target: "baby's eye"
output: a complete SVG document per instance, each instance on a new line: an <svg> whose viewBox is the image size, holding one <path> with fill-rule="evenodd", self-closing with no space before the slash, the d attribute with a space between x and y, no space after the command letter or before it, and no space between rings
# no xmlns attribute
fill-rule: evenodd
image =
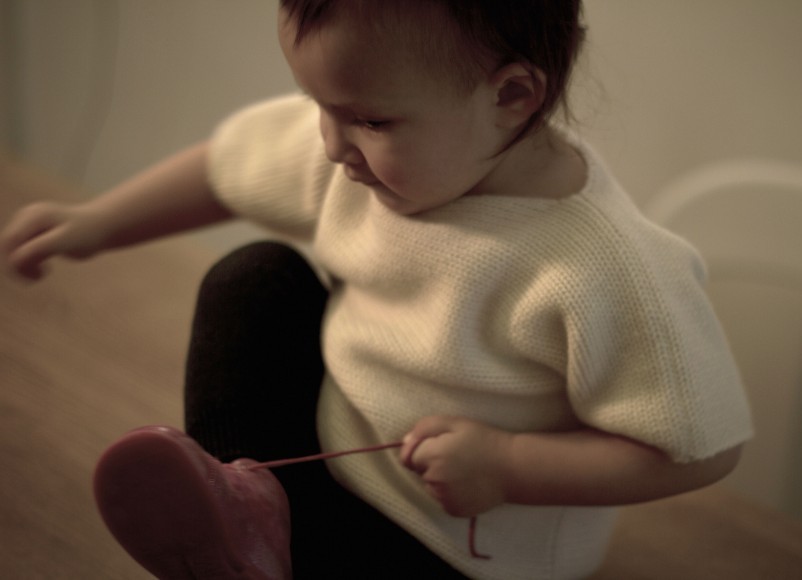
<svg viewBox="0 0 802 580"><path fill-rule="evenodd" d="M387 128L390 122L385 120L361 119L357 119L356 123L365 128L372 131L376 131Z"/></svg>

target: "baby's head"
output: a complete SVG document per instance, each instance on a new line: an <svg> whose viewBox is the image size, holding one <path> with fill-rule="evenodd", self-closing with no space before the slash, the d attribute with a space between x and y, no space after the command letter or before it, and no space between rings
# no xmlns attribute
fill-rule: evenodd
<svg viewBox="0 0 802 580"><path fill-rule="evenodd" d="M300 87L317 103L320 111L320 128L328 159L343 166L346 177L367 186L383 204L400 213L411 214L441 206L468 194L492 194L516 195L523 186L530 190L532 158L514 155L530 137L534 144L547 117L564 101L566 85L584 32L579 22L580 0L282 0L279 22L279 43Z"/></svg>
<svg viewBox="0 0 802 580"><path fill-rule="evenodd" d="M281 6L297 24L295 42L299 43L335 18L357 18L374 33L390 35L432 67L433 71L449 77L456 91L471 91L481 79L503 65L515 62L525 63L545 79L541 106L527 128L539 125L567 101L567 90L573 67L584 41L585 29L581 21L582 0L281 0Z"/></svg>

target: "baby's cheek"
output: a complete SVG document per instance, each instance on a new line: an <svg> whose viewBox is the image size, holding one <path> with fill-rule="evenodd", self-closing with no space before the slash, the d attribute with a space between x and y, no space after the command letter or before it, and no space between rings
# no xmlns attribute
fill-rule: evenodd
<svg viewBox="0 0 802 580"><path fill-rule="evenodd" d="M410 169L402 164L390 163L385 163L373 168L373 173L385 186L397 193L401 193L407 190L411 184L411 177L413 173Z"/></svg>

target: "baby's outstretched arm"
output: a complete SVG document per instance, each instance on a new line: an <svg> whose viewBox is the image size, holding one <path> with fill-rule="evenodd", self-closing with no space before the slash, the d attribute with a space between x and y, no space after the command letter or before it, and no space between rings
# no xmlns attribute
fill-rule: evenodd
<svg viewBox="0 0 802 580"><path fill-rule="evenodd" d="M43 263L55 256L83 259L109 249L126 246L220 221L230 217L230 213L217 201L207 181L206 166L207 145L203 143L181 152L124 182L101 196L79 204L41 202L25 207L15 215L0 233L0 251L12 270L24 277L35 280L43 276Z"/></svg>
<svg viewBox="0 0 802 580"><path fill-rule="evenodd" d="M618 505L658 499L709 485L727 475L737 465L741 447L735 447L703 461L682 464L674 462L659 450L626 438L591 429L559 433L509 433L467 419L435 416L421 420L406 437L401 452L402 463L420 475L429 493L440 502L448 513L457 516L473 516L503 503L534 505Z"/></svg>

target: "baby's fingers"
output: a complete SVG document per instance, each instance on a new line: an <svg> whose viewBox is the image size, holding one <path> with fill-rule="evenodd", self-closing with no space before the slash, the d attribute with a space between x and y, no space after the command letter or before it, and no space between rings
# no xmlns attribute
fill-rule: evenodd
<svg viewBox="0 0 802 580"><path fill-rule="evenodd" d="M38 280L43 276L44 272L42 265L43 263L58 252L55 248L55 239L59 233L51 230L28 241L19 246L11 252L8 257L9 264L13 271L21 276L30 280Z"/></svg>
<svg viewBox="0 0 802 580"><path fill-rule="evenodd" d="M56 252L56 241L57 235L54 230L60 222L58 210L47 204L37 204L23 209L16 215L0 235L0 246L10 267L16 272L24 277L35 280L41 277L42 273L40 264Z"/></svg>
<svg viewBox="0 0 802 580"><path fill-rule="evenodd" d="M0 249L7 255L26 242L52 227L57 221L57 210L47 203L38 203L24 208L18 212L0 234Z"/></svg>
<svg viewBox="0 0 802 580"><path fill-rule="evenodd" d="M421 464L415 462L415 455L422 443L427 440L441 435L450 432L454 424L458 419L446 416L429 416L419 421L413 428L404 438L400 454L402 464L413 471L420 472L422 468Z"/></svg>

